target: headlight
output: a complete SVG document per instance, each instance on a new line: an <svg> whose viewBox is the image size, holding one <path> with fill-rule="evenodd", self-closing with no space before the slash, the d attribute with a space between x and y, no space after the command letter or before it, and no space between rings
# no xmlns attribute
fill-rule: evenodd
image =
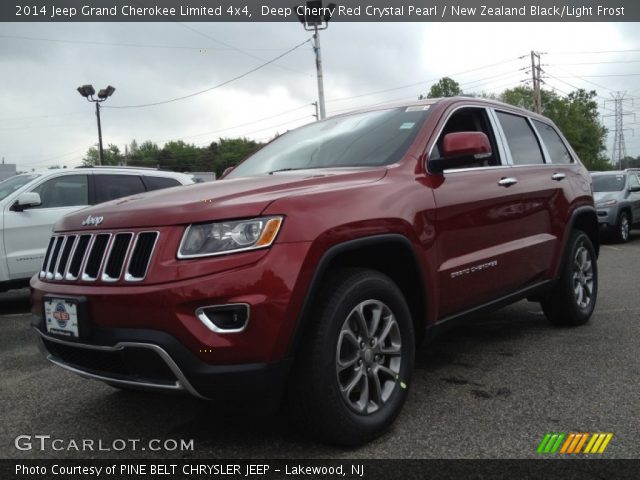
<svg viewBox="0 0 640 480"><path fill-rule="evenodd" d="M598 207L602 207L615 205L618 202L614 199L612 199L608 200L599 202L596 202L595 206Z"/></svg>
<svg viewBox="0 0 640 480"><path fill-rule="evenodd" d="M188 227L183 236L178 252L178 258L182 259L217 255L269 247L275 239L282 223L284 217L274 216L246 220L217 222L202 224L193 224Z"/></svg>

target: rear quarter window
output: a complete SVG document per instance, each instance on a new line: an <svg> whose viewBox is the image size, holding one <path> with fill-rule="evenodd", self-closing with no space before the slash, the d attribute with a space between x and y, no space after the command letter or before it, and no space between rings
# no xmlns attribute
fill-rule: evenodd
<svg viewBox="0 0 640 480"><path fill-rule="evenodd" d="M567 164L572 163L573 160L568 150L558 134L553 127L537 120L532 120L543 142L544 143L553 163L562 164Z"/></svg>
<svg viewBox="0 0 640 480"><path fill-rule="evenodd" d="M179 181L173 178L162 177L150 176L143 176L144 182L146 186L148 191L162 189L182 185Z"/></svg>
<svg viewBox="0 0 640 480"><path fill-rule="evenodd" d="M110 174L94 174L95 196L95 203L100 203L119 198L139 193L144 192L145 188L140 175Z"/></svg>

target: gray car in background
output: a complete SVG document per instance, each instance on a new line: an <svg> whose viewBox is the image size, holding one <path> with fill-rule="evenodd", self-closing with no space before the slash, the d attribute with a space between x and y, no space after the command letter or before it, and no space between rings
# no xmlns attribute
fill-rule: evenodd
<svg viewBox="0 0 640 480"><path fill-rule="evenodd" d="M623 171L592 172L594 200L601 232L620 242L626 242L629 238L629 233L632 226L640 226L640 171L635 168Z"/></svg>

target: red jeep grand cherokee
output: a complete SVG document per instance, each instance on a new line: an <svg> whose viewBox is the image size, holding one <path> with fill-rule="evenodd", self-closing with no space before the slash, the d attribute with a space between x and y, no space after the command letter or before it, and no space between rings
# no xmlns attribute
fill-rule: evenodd
<svg viewBox="0 0 640 480"><path fill-rule="evenodd" d="M31 280L34 326L47 359L60 367L119 387L185 391L205 399L238 398L277 403L284 394L297 425L326 441L349 445L361 444L381 434L400 412L411 384L415 347L435 328L525 298L540 302L548 320L559 325L585 324L593 312L597 294L598 223L592 197L590 177L565 139L549 119L507 105L470 98L449 98L342 115L301 127L277 138L217 182L147 193L102 204L65 217L56 225L41 272Z"/></svg>

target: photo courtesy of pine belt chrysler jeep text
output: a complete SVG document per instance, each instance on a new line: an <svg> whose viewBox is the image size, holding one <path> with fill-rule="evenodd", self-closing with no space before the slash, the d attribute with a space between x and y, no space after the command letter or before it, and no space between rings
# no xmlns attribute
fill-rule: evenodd
<svg viewBox="0 0 640 480"><path fill-rule="evenodd" d="M54 364L88 378L100 380L117 387L184 391L207 400L237 399L275 406L283 402L296 427L320 440L345 445L359 445L384 433L399 413L410 388L416 346L438 328L524 298L540 302L546 317L555 324L574 326L587 322L595 308L597 293L598 224L589 175L563 136L547 118L503 104L479 99L456 97L344 114L290 131L262 148L217 182L136 195L68 215L57 223L40 273L31 279L33 325L45 356ZM102 220L99 224L82 224L88 215Z"/></svg>

